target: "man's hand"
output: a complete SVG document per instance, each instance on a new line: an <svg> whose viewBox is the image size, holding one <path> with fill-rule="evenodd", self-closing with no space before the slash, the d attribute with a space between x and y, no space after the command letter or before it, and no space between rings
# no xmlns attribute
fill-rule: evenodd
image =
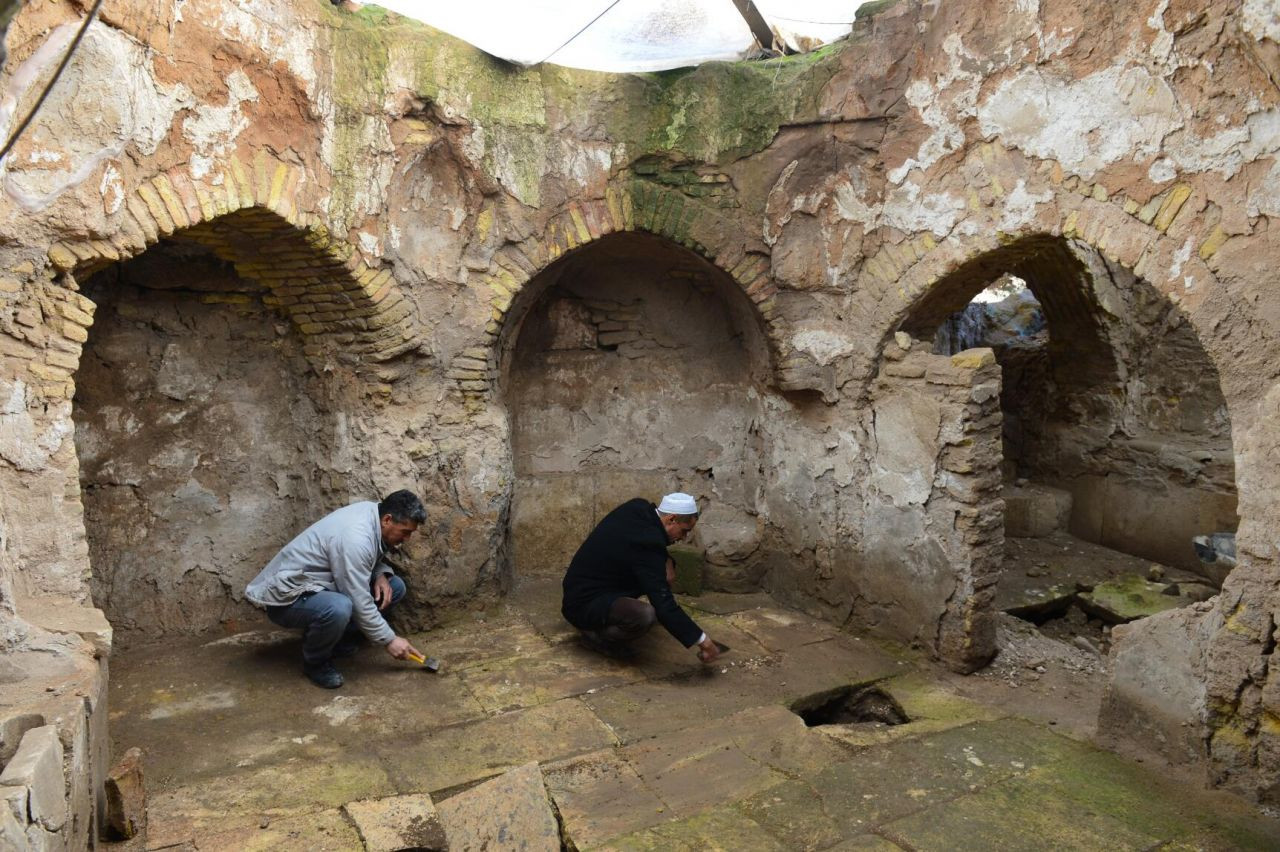
<svg viewBox="0 0 1280 852"><path fill-rule="evenodd" d="M386 574L379 574L374 582L373 589L373 597L377 606L380 611L384 610L391 603L393 595L392 590Z"/></svg>
<svg viewBox="0 0 1280 852"><path fill-rule="evenodd" d="M411 654L421 657L424 656L405 639L398 636L385 646L388 653L394 658L400 660L406 659Z"/></svg>
<svg viewBox="0 0 1280 852"><path fill-rule="evenodd" d="M708 636L699 646L699 650L697 654L700 661L706 664L714 662L720 655L720 650L716 643Z"/></svg>

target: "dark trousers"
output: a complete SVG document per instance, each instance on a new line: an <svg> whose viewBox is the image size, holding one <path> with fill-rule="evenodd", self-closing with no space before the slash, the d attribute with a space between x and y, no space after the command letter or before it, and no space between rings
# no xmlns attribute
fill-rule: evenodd
<svg viewBox="0 0 1280 852"><path fill-rule="evenodd" d="M656 617L654 608L648 603L637 598L621 597L614 601L610 608L607 624L598 634L609 642L630 642L645 634L655 623Z"/></svg>
<svg viewBox="0 0 1280 852"><path fill-rule="evenodd" d="M341 641L356 642L361 634L359 627L351 618L353 607L352 600L344 594L334 591L322 591L303 594L291 604L266 608L269 619L278 626L303 630L303 656L305 664L314 665L326 662L332 657L334 648ZM388 577L392 593L391 603L382 611L385 616L406 592L405 582L393 575Z"/></svg>

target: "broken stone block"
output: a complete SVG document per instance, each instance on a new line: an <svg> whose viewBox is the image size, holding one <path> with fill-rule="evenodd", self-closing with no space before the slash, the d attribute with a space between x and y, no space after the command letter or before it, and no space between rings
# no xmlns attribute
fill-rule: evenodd
<svg viewBox="0 0 1280 852"><path fill-rule="evenodd" d="M1010 537L1029 538L1040 538L1050 536L1053 532L1066 530L1070 519L1072 507L1072 495L1069 491L1035 483L1030 483L1024 486L1005 486L1002 496L1005 502L1005 534Z"/></svg>
<svg viewBox="0 0 1280 852"><path fill-rule="evenodd" d="M343 808L356 827L368 849L393 851L408 850L445 850L449 848L439 814L430 796L426 794L409 794L347 803Z"/></svg>
<svg viewBox="0 0 1280 852"><path fill-rule="evenodd" d="M116 839L129 839L135 836L146 824L144 783L141 762L142 754L140 749L135 747L128 750L108 773L105 783L106 806L105 827L110 836Z"/></svg>
<svg viewBox="0 0 1280 852"><path fill-rule="evenodd" d="M1191 602L1179 596L1164 595L1166 584L1152 582L1138 575L1127 575L1098 584L1089 592L1083 592L1078 597L1081 608L1091 615L1109 624L1121 624L1184 605Z"/></svg>
<svg viewBox="0 0 1280 852"><path fill-rule="evenodd" d="M23 736L28 730L45 724L42 716L32 713L18 713L0 718L0 766L6 765L16 752Z"/></svg>
<svg viewBox="0 0 1280 852"><path fill-rule="evenodd" d="M675 580L672 586L673 591L679 594L691 595L696 596L701 594L703 589L704 557L702 551L688 546L673 545L667 549L674 562L675 570Z"/></svg>
<svg viewBox="0 0 1280 852"><path fill-rule="evenodd" d="M531 762L441 802L437 806L452 852L477 852L488 849L521 850L528 852L559 852L561 845L558 823L538 763Z"/></svg>
<svg viewBox="0 0 1280 852"><path fill-rule="evenodd" d="M46 725L26 731L17 751L0 774L0 786L26 787L28 791L28 811L30 820L55 833L65 825L67 815L65 778L63 772L63 749L55 726Z"/></svg>
<svg viewBox="0 0 1280 852"><path fill-rule="evenodd" d="M23 619L51 632L77 634L93 647L95 656L102 657L109 655L113 639L113 629L101 609L69 599L55 597L23 598L18 601L18 610Z"/></svg>

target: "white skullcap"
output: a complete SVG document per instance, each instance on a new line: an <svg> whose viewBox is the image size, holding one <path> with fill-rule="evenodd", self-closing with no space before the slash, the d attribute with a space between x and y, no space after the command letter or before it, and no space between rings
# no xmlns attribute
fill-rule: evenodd
<svg viewBox="0 0 1280 852"><path fill-rule="evenodd" d="M688 515L697 514L698 510L695 498L688 494L677 492L664 496L658 508L659 512L666 514Z"/></svg>

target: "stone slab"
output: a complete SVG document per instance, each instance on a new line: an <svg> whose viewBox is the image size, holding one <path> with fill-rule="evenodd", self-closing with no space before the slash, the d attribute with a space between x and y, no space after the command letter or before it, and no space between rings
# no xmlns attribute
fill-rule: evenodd
<svg viewBox="0 0 1280 852"><path fill-rule="evenodd" d="M366 848L370 850L421 850L425 852L443 851L448 849L444 828L431 797L426 794L410 794L376 799L369 799L346 803L343 809L354 824Z"/></svg>
<svg viewBox="0 0 1280 852"><path fill-rule="evenodd" d="M786 841L794 849L824 849L840 841L844 836L842 829L825 811L822 798L809 782L802 780L789 780L738 803L738 809L746 816L762 826L763 830L775 838Z"/></svg>
<svg viewBox="0 0 1280 852"><path fill-rule="evenodd" d="M889 824L882 829L887 836L901 845L914 850L997 849L1084 849L1141 850L1154 848L1158 841L1110 817L1077 809L1060 800L1047 800L1034 794L1034 789L1016 782L1010 782L930 808Z"/></svg>
<svg viewBox="0 0 1280 852"><path fill-rule="evenodd" d="M572 645L549 648L524 656L492 660L464 671L461 675L467 687L489 713L504 712L554 701L636 681L643 677L643 673L635 667L602 656Z"/></svg>
<svg viewBox="0 0 1280 852"><path fill-rule="evenodd" d="M146 826L146 808L141 750L135 747L127 750L117 763L110 768L105 779L106 810L104 817L105 828L116 838L127 839L134 837Z"/></svg>
<svg viewBox="0 0 1280 852"><path fill-rule="evenodd" d="M187 777L184 783L150 793L148 811L148 835L171 830L180 836L189 829L198 837L232 824L257 824L262 820L284 819L298 813L335 808L355 799L393 795L396 791L381 760L367 750L350 750L340 744L312 739L287 758L277 762Z"/></svg>
<svg viewBox="0 0 1280 852"><path fill-rule="evenodd" d="M380 766L385 768L401 792L435 792L478 780L532 761L548 762L599 750L617 743L616 737L579 699L570 698L466 724L424 731L398 740L374 744Z"/></svg>
<svg viewBox="0 0 1280 852"><path fill-rule="evenodd" d="M437 657L448 672L466 671L508 658L531 656L547 650L552 646L532 624L522 618L490 619L460 627L410 635L410 641L426 655Z"/></svg>
<svg viewBox="0 0 1280 852"><path fill-rule="evenodd" d="M1090 592L1079 594L1079 601L1084 610L1110 624L1121 624L1181 606L1189 605L1192 601L1179 595L1164 594L1167 583L1150 581L1141 576L1127 575L1099 584Z"/></svg>
<svg viewBox="0 0 1280 852"><path fill-rule="evenodd" d="M738 594L723 592L705 591L695 598L680 598L681 604L689 608L708 613L724 615L762 607L776 608L776 602L767 593L761 592Z"/></svg>
<svg viewBox="0 0 1280 852"><path fill-rule="evenodd" d="M31 821L52 832L56 832L66 824L67 814L65 777L63 771L63 748L55 725L45 725L25 731L15 754L0 773L0 786L26 787L28 791L28 811Z"/></svg>
<svg viewBox="0 0 1280 852"><path fill-rule="evenodd" d="M5 714L0 719L0 767L8 763L15 753L24 734L29 730L44 725L44 717L36 713L17 711L1 711Z"/></svg>
<svg viewBox="0 0 1280 852"><path fill-rule="evenodd" d="M705 852L709 850L732 850L736 852L787 852L798 847L778 842L749 818L732 808L715 808L685 819L671 821L621 838L616 838L600 848L622 852Z"/></svg>
<svg viewBox="0 0 1280 852"><path fill-rule="evenodd" d="M727 618L729 622L750 635L771 651L782 651L832 638L841 632L833 625L791 610L763 607L734 613Z"/></svg>
<svg viewBox="0 0 1280 852"><path fill-rule="evenodd" d="M687 817L718 803L746 797L781 782L786 776L760 763L738 747L732 725L712 724L690 729L669 732L663 736L647 739L623 748L622 754L649 788L678 816Z"/></svg>
<svg viewBox="0 0 1280 852"><path fill-rule="evenodd" d="M213 824L209 830L197 833L193 847L203 852L347 852L364 848L356 830L337 809L328 809L265 821L251 822L220 830ZM149 850L158 848L149 845Z"/></svg>
<svg viewBox="0 0 1280 852"><path fill-rule="evenodd" d="M635 770L616 749L606 749L543 767L544 780L559 810L567 837L581 849L597 848L608 839L639 831L669 819L665 803L644 783Z"/></svg>
<svg viewBox="0 0 1280 852"><path fill-rule="evenodd" d="M500 849L515 852L560 852L561 843L558 824L538 764L534 762L526 764L439 803L438 809L452 852L477 852Z"/></svg>

